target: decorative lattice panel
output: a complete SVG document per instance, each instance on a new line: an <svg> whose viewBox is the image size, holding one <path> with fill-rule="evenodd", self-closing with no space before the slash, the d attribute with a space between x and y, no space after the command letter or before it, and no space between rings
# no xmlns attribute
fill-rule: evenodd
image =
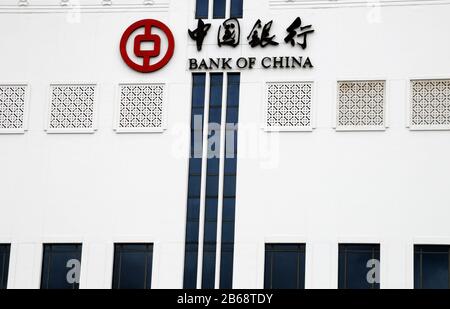
<svg viewBox="0 0 450 309"><path fill-rule="evenodd" d="M385 81L346 81L338 83L338 109L337 126L338 128L355 129L385 128Z"/></svg>
<svg viewBox="0 0 450 309"><path fill-rule="evenodd" d="M434 129L432 128L450 128L450 80L416 80L411 82L411 125L413 127Z"/></svg>
<svg viewBox="0 0 450 309"><path fill-rule="evenodd" d="M163 125L164 84L122 84L120 87L120 106L118 126L119 129L138 130L155 130L162 129Z"/></svg>
<svg viewBox="0 0 450 309"><path fill-rule="evenodd" d="M51 85L51 101L50 112L49 129L60 130L82 130L86 130L88 131L94 129L94 115L95 93L96 85Z"/></svg>
<svg viewBox="0 0 450 309"><path fill-rule="evenodd" d="M311 121L312 95L313 84L308 82L281 82L277 83L267 83L267 99L266 122L267 129L286 128L303 128L307 129L312 127Z"/></svg>
<svg viewBox="0 0 450 309"><path fill-rule="evenodd" d="M20 130L24 129L24 119L25 109L26 93L27 87L24 85L0 85L0 131Z"/></svg>

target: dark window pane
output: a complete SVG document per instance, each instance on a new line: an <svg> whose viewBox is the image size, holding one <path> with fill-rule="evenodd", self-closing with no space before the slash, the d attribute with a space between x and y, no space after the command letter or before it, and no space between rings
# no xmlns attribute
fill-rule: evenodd
<svg viewBox="0 0 450 309"><path fill-rule="evenodd" d="M220 279L220 288L223 289L232 289L233 259L234 244L222 244L221 253Z"/></svg>
<svg viewBox="0 0 450 309"><path fill-rule="evenodd" d="M234 222L235 218L235 198L224 198L223 201L223 220L226 221L230 221Z"/></svg>
<svg viewBox="0 0 450 309"><path fill-rule="evenodd" d="M201 189L201 176L191 176L189 177L188 192L189 198L198 198L200 197Z"/></svg>
<svg viewBox="0 0 450 309"><path fill-rule="evenodd" d="M213 10L213 17L214 19L218 19L225 18L226 2L226 0L212 0L214 1Z"/></svg>
<svg viewBox="0 0 450 309"><path fill-rule="evenodd" d="M379 289L379 268L378 270L380 259L380 250L378 244L341 244L339 247L339 289Z"/></svg>
<svg viewBox="0 0 450 309"><path fill-rule="evenodd" d="M199 74L193 74L193 84L192 103L192 107L198 107L200 112L204 106L205 96L205 88L206 74L202 73L197 73Z"/></svg>
<svg viewBox="0 0 450 309"><path fill-rule="evenodd" d="M243 16L243 0L231 0L231 12L230 14L231 18L242 18Z"/></svg>
<svg viewBox="0 0 450 309"><path fill-rule="evenodd" d="M300 289L304 288L305 260L305 246L297 244L266 244L265 275L265 288L280 289Z"/></svg>
<svg viewBox="0 0 450 309"><path fill-rule="evenodd" d="M208 159L207 164L207 173L210 175L217 175L219 174L220 164L220 159L218 158L210 158L212 159Z"/></svg>
<svg viewBox="0 0 450 309"><path fill-rule="evenodd" d="M215 266L216 258L215 260L216 252L216 245L214 244L205 244L204 247L203 258L202 281L202 288L205 289L213 289L215 285Z"/></svg>
<svg viewBox="0 0 450 309"><path fill-rule="evenodd" d="M196 243L198 242L199 232L199 221L197 220L187 221L186 234L186 242L191 243Z"/></svg>
<svg viewBox="0 0 450 309"><path fill-rule="evenodd" d="M227 175L235 175L237 170L237 158L227 158L224 165L224 174Z"/></svg>
<svg viewBox="0 0 450 309"><path fill-rule="evenodd" d="M2 245L4 244L0 245L0 289L5 289L8 287L7 286L9 267L10 246L11 245Z"/></svg>
<svg viewBox="0 0 450 309"><path fill-rule="evenodd" d="M81 256L82 244L45 244L44 247L41 283L41 289L79 289L79 281L81 262Z"/></svg>
<svg viewBox="0 0 450 309"><path fill-rule="evenodd" d="M152 266L153 248L153 244L116 244L115 247L114 266L113 287L115 289L150 289L151 287Z"/></svg>
<svg viewBox="0 0 450 309"><path fill-rule="evenodd" d="M197 265L198 259L197 261L198 253L198 245L196 244L186 244L185 253L184 282L183 284L184 288L189 289L195 289L196 287L197 271Z"/></svg>
<svg viewBox="0 0 450 309"><path fill-rule="evenodd" d="M205 201L205 219L208 221L213 221L217 220L217 216L218 200L217 198L207 198Z"/></svg>
<svg viewBox="0 0 450 309"><path fill-rule="evenodd" d="M208 175L206 181L206 196L209 197L216 197L218 196L218 192L219 176L214 176Z"/></svg>
<svg viewBox="0 0 450 309"><path fill-rule="evenodd" d="M222 227L222 243L233 243L234 241L234 221L224 221Z"/></svg>
<svg viewBox="0 0 450 309"><path fill-rule="evenodd" d="M190 164L189 162L190 169L189 171L191 175L200 175L201 173L202 164L202 160L201 158L198 158L194 159L190 159Z"/></svg>
<svg viewBox="0 0 450 309"><path fill-rule="evenodd" d="M230 107L239 107L240 84L240 73L229 73L228 75L228 79L227 100L227 106Z"/></svg>
<svg viewBox="0 0 450 309"><path fill-rule="evenodd" d="M415 288L432 289L449 289L449 266L450 260L449 254L450 246L441 246L425 245L423 246L415 246L414 265L415 282L414 284Z"/></svg>
<svg viewBox="0 0 450 309"><path fill-rule="evenodd" d="M217 138L218 139L220 135L220 131L221 115L221 108L214 108L216 107L209 109L209 123L215 124L213 125L215 126L210 126L210 134L208 137L216 136Z"/></svg>
<svg viewBox="0 0 450 309"><path fill-rule="evenodd" d="M203 18L207 19L208 17L208 6L209 0L196 0L196 13L195 15L197 19L203 19Z"/></svg>
<svg viewBox="0 0 450 309"><path fill-rule="evenodd" d="M227 109L227 123L230 124L234 124L238 123L238 108L236 107L231 107Z"/></svg>
<svg viewBox="0 0 450 309"><path fill-rule="evenodd" d="M224 176L224 196L227 197L232 197L236 196L236 176L232 175L233 176Z"/></svg>

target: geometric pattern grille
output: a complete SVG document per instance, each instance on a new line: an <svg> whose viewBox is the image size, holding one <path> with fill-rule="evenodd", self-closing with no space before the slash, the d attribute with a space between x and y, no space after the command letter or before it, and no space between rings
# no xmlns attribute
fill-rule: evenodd
<svg viewBox="0 0 450 309"><path fill-rule="evenodd" d="M267 83L267 99L266 124L268 128L284 127L285 128L303 127L307 128L311 126L312 91L313 87L312 83L306 82L286 82L280 83Z"/></svg>
<svg viewBox="0 0 450 309"><path fill-rule="evenodd" d="M0 129L22 129L24 126L25 101L26 99L26 85L0 85Z"/></svg>
<svg viewBox="0 0 450 309"><path fill-rule="evenodd" d="M120 111L119 128L135 128L139 129L152 128L162 128L163 124L164 84L122 84L120 87Z"/></svg>
<svg viewBox="0 0 450 309"><path fill-rule="evenodd" d="M51 103L49 129L92 129L94 120L95 85L51 85Z"/></svg>
<svg viewBox="0 0 450 309"><path fill-rule="evenodd" d="M385 102L385 81L346 81L338 83L338 127L359 128L363 129L373 127L384 127L385 111L384 112Z"/></svg>
<svg viewBox="0 0 450 309"><path fill-rule="evenodd" d="M450 126L450 80L416 80L411 82L412 91L411 122L413 126L427 127L442 126Z"/></svg>

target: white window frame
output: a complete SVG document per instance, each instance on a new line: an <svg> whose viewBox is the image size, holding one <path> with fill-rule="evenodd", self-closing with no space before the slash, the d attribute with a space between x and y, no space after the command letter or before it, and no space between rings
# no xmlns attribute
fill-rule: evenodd
<svg viewBox="0 0 450 309"><path fill-rule="evenodd" d="M116 133L163 133L167 128L167 122L168 124L167 116L169 97L168 84L164 82L158 81L147 82L137 81L130 81L126 82L121 82L117 84L116 89L115 100L114 117L114 121L113 128ZM125 85L161 85L164 87L163 91L162 122L161 127L157 128L120 128L120 117L121 95L121 87Z"/></svg>
<svg viewBox="0 0 450 309"><path fill-rule="evenodd" d="M30 96L31 88L30 84L26 82L1 82L0 80L0 86L24 86L25 88L24 114L23 115L23 124L22 128L18 129L0 129L0 134L24 134L27 130L28 132L29 112Z"/></svg>
<svg viewBox="0 0 450 309"><path fill-rule="evenodd" d="M406 102L406 127L411 131L446 131L450 130L450 125L421 126L413 125L412 122L412 103L413 93L412 89L414 81L441 81L446 80L450 81L450 76L446 75L447 76L439 76L433 75L435 76L418 76L409 78L407 82L408 84L406 88L407 93L406 94L407 99Z"/></svg>
<svg viewBox="0 0 450 309"><path fill-rule="evenodd" d="M338 132L347 132L382 131L386 131L389 127L389 102L390 84L388 78L374 77L370 77L366 78L341 78L336 80L335 87L334 97L333 112L333 128ZM384 107L383 116L384 116L383 121L384 124L381 126L339 126L339 84L347 82L384 82L384 92L383 96L384 100L383 109Z"/></svg>
<svg viewBox="0 0 450 309"><path fill-rule="evenodd" d="M47 108L45 120L45 129L46 133L51 134L90 134L95 133L98 129L98 114L99 96L100 90L99 83L95 82L54 82L49 85L48 89L47 100ZM56 86L94 86L94 96L93 111L92 128L72 129L50 128L51 117L52 97L52 88Z"/></svg>
<svg viewBox="0 0 450 309"><path fill-rule="evenodd" d="M317 83L312 80L300 80L296 81L292 79L288 80L264 81L264 108L263 115L264 119L262 120L263 126L264 131L269 132L312 132L316 127L316 109L315 105L317 89ZM297 126L289 127L277 126L271 127L267 125L268 96L268 88L269 84L284 84L286 83L308 83L312 85L311 90L311 105L310 122L310 126Z"/></svg>

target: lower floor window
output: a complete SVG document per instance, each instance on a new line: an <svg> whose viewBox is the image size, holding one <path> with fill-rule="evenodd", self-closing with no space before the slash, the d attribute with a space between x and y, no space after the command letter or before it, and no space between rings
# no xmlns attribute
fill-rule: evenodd
<svg viewBox="0 0 450 309"><path fill-rule="evenodd" d="M414 288L419 289L448 289L450 286L450 278L449 274L450 264L450 246L444 245L416 245L414 248Z"/></svg>
<svg viewBox="0 0 450 309"><path fill-rule="evenodd" d="M380 289L380 246L377 244L339 244L339 289Z"/></svg>
<svg viewBox="0 0 450 309"><path fill-rule="evenodd" d="M81 260L82 244L44 244L44 248L41 281L41 289L79 289L79 284L81 265Z"/></svg>
<svg viewBox="0 0 450 309"><path fill-rule="evenodd" d="M6 289L7 287L8 275L9 265L10 245L8 244L0 244L0 289Z"/></svg>
<svg viewBox="0 0 450 309"><path fill-rule="evenodd" d="M114 260L113 281L113 289L150 289L151 287L152 268L153 250L153 244L115 244Z"/></svg>
<svg viewBox="0 0 450 309"><path fill-rule="evenodd" d="M305 280L305 244L266 244L265 251L265 270L264 289L303 289Z"/></svg>

